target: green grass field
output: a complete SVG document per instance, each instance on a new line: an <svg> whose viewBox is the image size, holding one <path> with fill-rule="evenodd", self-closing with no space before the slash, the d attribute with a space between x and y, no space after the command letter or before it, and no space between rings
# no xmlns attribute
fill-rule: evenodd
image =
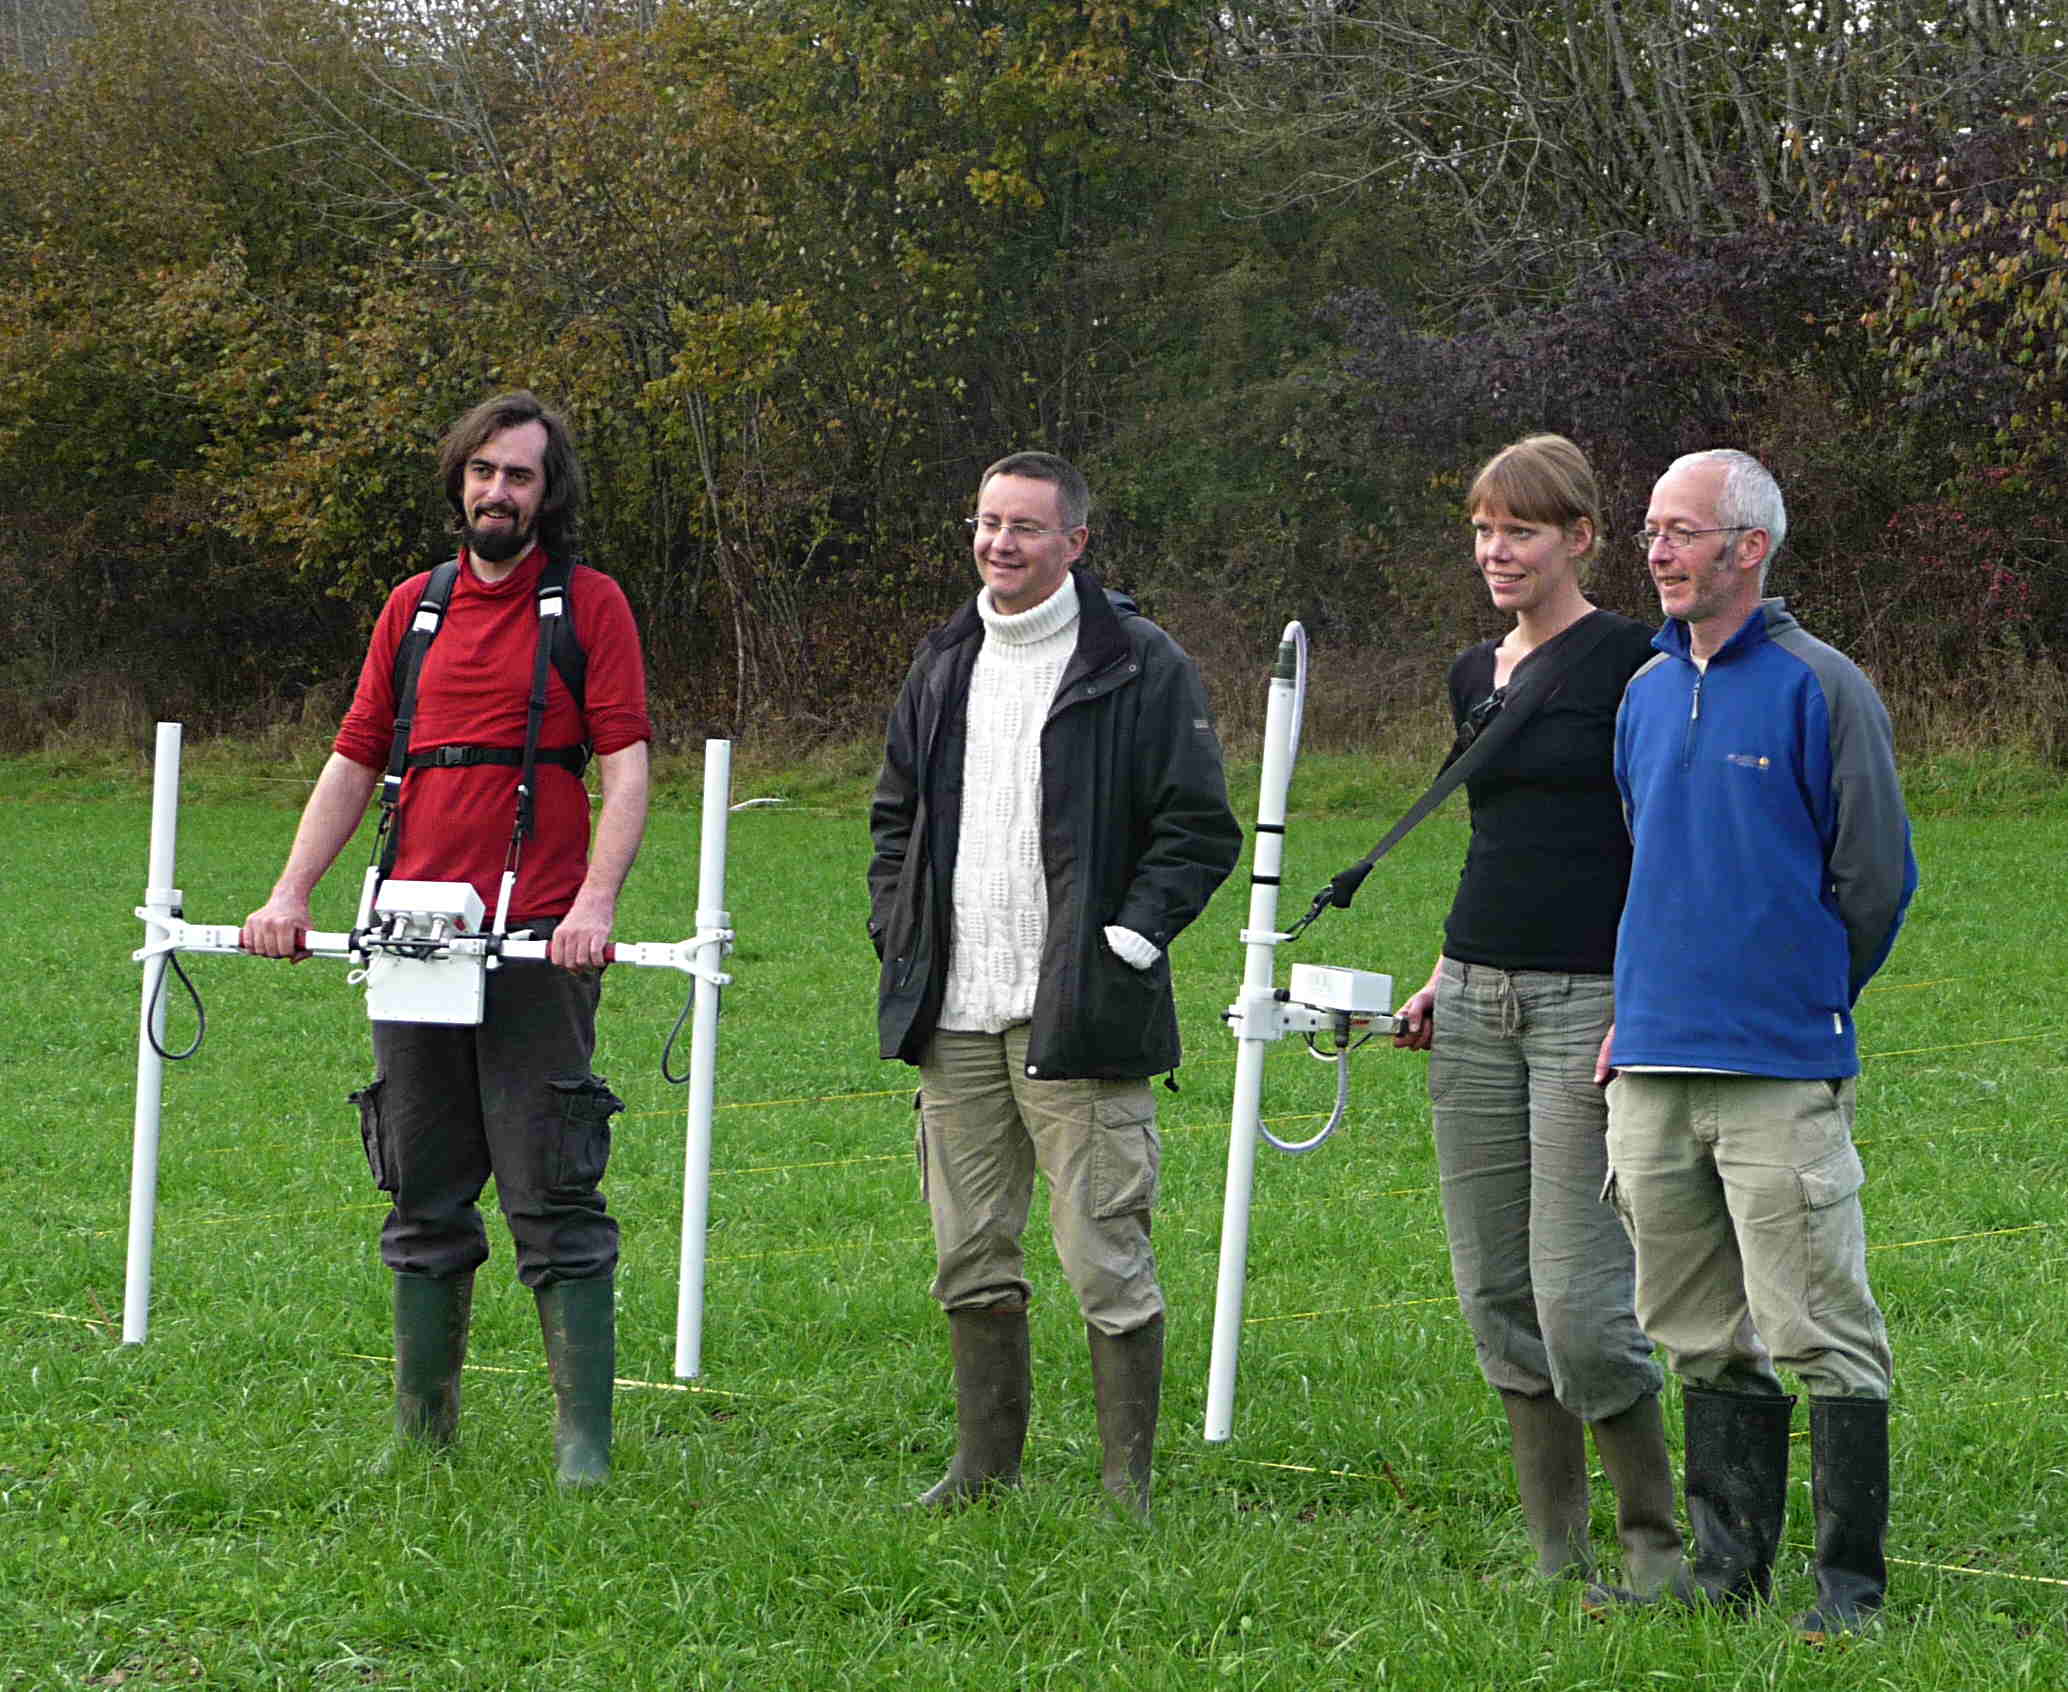
<svg viewBox="0 0 2068 1692"><path fill-rule="evenodd" d="M899 1508L939 1473L953 1439L949 1368L911 1155L910 1073L875 1061L862 789L743 779L735 794L805 793L807 802L735 815L729 904L739 937L722 1033L703 1378L689 1391L671 1379L683 1100L656 1072L682 978L621 969L608 982L599 1067L625 1099L607 1191L623 1226L617 1479L601 1496L557 1495L537 1326L500 1227L480 1284L459 1454L376 1473L389 1428L388 1281L374 1250L379 1217L346 1094L370 1074L362 1005L336 963L193 962L210 1020L201 1054L167 1074L152 1337L120 1346L141 927L150 800L134 770L42 768L0 775L8 928L0 1017L12 1104L0 1122L0 1181L16 1212L0 1255L0 1692L65 1687L534 1689L920 1687L2059 1687L2068 1684L2068 1198L2061 878L2068 810L2048 789L2004 798L1979 771L1939 765L1913 781L1924 885L1893 961L1861 1008L1871 1261L1897 1352L1891 1623L1874 1642L1821 1653L1795 1644L1785 1617L1809 1599L1807 1461L1799 1461L1777 1613L1748 1623L1656 1612L1599 1624L1530 1582L1499 1421L1450 1292L1417 1055L1360 1055L1345 1130L1307 1158L1260 1153L1236 1439L1210 1448L1201 1438L1234 1048L1217 1020L1240 980L1243 872L1177 949L1190 1060L1163 1106L1165 1185L1156 1234L1173 1313L1155 1523L1144 1531L1102 1509L1082 1330L1036 1216L1035 1418L1023 1492L949 1520ZM1418 980L1429 965L1463 843L1454 805L1289 955ZM262 898L292 832L299 789L232 780L217 763L188 785L178 876L194 921L235 921ZM1414 787L1338 757L1295 780L1285 914L1365 847ZM675 939L691 926L698 820L675 802L658 811L622 914L625 938ZM1268 1061L1264 1107L1283 1132L1307 1131L1332 1099L1333 1073L1286 1044ZM326 887L318 925L348 927L357 852ZM1597 1485L1597 1543L1609 1548L1607 1491Z"/></svg>

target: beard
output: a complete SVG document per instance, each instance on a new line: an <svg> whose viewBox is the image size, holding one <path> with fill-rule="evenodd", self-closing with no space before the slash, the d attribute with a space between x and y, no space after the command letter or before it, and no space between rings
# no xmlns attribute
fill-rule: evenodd
<svg viewBox="0 0 2068 1692"><path fill-rule="evenodd" d="M499 564L520 556L531 547L536 537L536 525L520 528L511 524L484 530L470 521L463 528L463 540L470 554L489 564Z"/></svg>

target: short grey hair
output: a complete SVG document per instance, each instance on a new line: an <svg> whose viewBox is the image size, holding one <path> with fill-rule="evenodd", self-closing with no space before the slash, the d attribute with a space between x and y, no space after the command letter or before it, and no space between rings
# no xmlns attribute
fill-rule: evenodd
<svg viewBox="0 0 2068 1692"><path fill-rule="evenodd" d="M1769 548L1760 568L1762 590L1768 570L1784 546L1787 532L1787 512L1781 489L1769 469L1752 455L1736 449L1720 448L1689 454L1674 461L1669 470L1707 462L1725 466L1725 477L1718 501L1717 518L1720 525L1743 529L1759 528L1769 533Z"/></svg>
<svg viewBox="0 0 2068 1692"><path fill-rule="evenodd" d="M1003 475L1046 482L1056 487L1059 507L1064 529L1073 530L1087 525L1092 496L1085 478L1069 460L1048 452L1027 450L1015 452L993 463L980 478L978 496L991 479Z"/></svg>

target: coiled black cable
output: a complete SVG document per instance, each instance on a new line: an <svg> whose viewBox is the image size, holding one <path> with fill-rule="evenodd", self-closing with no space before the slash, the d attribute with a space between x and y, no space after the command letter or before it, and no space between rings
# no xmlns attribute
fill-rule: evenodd
<svg viewBox="0 0 2068 1692"><path fill-rule="evenodd" d="M145 1034L152 1048L161 1059L172 1062L183 1061L194 1056L204 1042L207 1026L205 1007L197 989L182 967L177 952L169 951L164 954L168 970L161 971L145 1014L144 1025ZM167 1051L159 1040L156 1028L157 1013L164 988L166 973L175 974L186 989L197 1015L197 1030L192 1042L183 1050L176 1052Z"/></svg>

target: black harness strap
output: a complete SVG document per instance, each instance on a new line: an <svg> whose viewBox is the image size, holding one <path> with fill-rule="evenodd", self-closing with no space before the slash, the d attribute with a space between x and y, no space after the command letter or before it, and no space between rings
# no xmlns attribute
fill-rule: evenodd
<svg viewBox="0 0 2068 1692"><path fill-rule="evenodd" d="M516 818L505 869L515 870L523 842L535 827L535 769L540 762L563 767L580 778L590 759L591 745L541 748L538 744L546 709L549 672L558 666L578 706L585 707L586 658L572 632L569 589L575 560L549 557L537 587L539 630L527 707L525 742L522 749L496 746L444 745L412 752L410 746L421 675L429 647L440 628L458 577L459 559L442 562L431 573L396 657L396 713L388 766L381 783L381 816L374 849L380 880L390 876L399 848L399 801L406 770L498 765L519 767Z"/></svg>
<svg viewBox="0 0 2068 1692"><path fill-rule="evenodd" d="M521 748L454 744L409 753L406 768L448 768L481 765L522 766L525 757ZM566 768L579 775L585 771L589 758L589 748L580 746L538 748L534 762Z"/></svg>

